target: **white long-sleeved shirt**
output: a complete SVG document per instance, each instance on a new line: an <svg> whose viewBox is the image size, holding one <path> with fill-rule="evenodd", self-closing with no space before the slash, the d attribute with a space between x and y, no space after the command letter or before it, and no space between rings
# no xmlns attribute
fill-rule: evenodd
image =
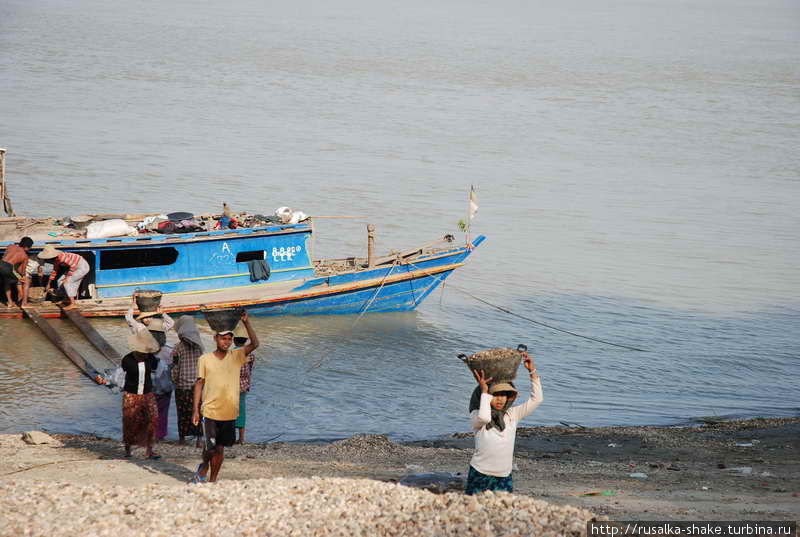
<svg viewBox="0 0 800 537"><path fill-rule="evenodd" d="M133 312L133 306L130 306L125 315L125 317L132 334L135 334L139 331L148 329L146 325L135 319ZM173 329L175 323L169 315L165 313L162 314L164 332L167 332Z"/></svg>
<svg viewBox="0 0 800 537"><path fill-rule="evenodd" d="M541 404L543 400L541 380L531 380L531 391L530 398L523 403L508 409L504 415L505 429L500 432L495 426L488 430L486 426L491 420L491 403L493 396L489 394L481 394L480 407L470 413L472 429L475 433L475 451L471 460L470 465L478 471L484 474L499 477L505 477L511 474L513 465L513 459L516 431L519 422Z"/></svg>

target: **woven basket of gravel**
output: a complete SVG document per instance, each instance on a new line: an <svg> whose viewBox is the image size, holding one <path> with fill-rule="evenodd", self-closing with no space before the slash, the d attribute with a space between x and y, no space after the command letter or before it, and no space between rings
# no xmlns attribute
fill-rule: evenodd
<svg viewBox="0 0 800 537"><path fill-rule="evenodd" d="M204 309L202 311L211 329L215 332L233 331L241 319L245 309L238 307L233 308L211 309Z"/></svg>
<svg viewBox="0 0 800 537"><path fill-rule="evenodd" d="M508 348L496 348L478 352L470 356L458 355L472 371L483 371L487 378L492 378L493 383L504 381L513 381L516 377L517 371L522 360L522 353L520 350Z"/></svg>
<svg viewBox="0 0 800 537"><path fill-rule="evenodd" d="M154 290L139 290L137 293L136 300L137 306L140 312L153 312L158 310L162 297L162 292Z"/></svg>

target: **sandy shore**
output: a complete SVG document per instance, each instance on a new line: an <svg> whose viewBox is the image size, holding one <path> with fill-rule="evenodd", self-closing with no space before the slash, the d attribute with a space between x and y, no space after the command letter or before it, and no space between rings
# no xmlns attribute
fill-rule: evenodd
<svg viewBox="0 0 800 537"><path fill-rule="evenodd" d="M534 505L566 506L560 512L564 519L584 521L594 515L616 520L800 520L800 419L757 419L686 428L630 427L592 428L542 427L521 429L517 440L514 496ZM160 461L145 460L142 449L134 452L134 459L124 459L119 441L88 436L52 435L61 445L28 445L17 435L0 435L0 455L4 464L0 473L0 508L24 518L35 503L15 497L10 491L28 490L46 497L53 484L70 484L70 488L57 487L60 494L113 491L147 488L153 495L153 488L181 495L194 488L185 486L199 460L198 449L169 442L159 444ZM381 494L406 488L393 485L411 470L465 472L472 452L472 439L466 434L439 440L397 445L382 436L357 437L328 444L273 443L264 445L253 444L229 448L219 487L239 487L246 481L270 491L272 483L309 483L306 478L346 478L347 487L368 489L383 481ZM428 497L441 497L409 488L416 502ZM10 534L8 525L0 534ZM629 476L646 473L646 478Z"/></svg>

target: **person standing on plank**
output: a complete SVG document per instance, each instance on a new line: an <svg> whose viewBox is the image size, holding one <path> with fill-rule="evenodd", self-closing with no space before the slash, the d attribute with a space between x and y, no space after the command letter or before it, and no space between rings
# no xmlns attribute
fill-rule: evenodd
<svg viewBox="0 0 800 537"><path fill-rule="evenodd" d="M249 341L242 349L229 350L233 343L233 330L215 333L216 351L202 355L198 361L197 380L194 389L194 405L192 422L196 425L201 424L205 440L203 459L192 479L192 483L212 482L216 481L224 459L224 447L231 447L236 441L235 421L239 414L240 372L242 366L247 363L248 357L259 345L259 340L250 323L248 315L244 311L241 320L246 329Z"/></svg>
<svg viewBox="0 0 800 537"><path fill-rule="evenodd" d="M0 263L0 272L7 301L7 307L12 308L15 304L12 297L12 292L15 286L17 287L18 297L22 307L27 306L27 295L23 289L27 272L27 266L29 261L29 257L28 253L33 244L33 240L29 237L23 237L18 244L12 244L7 247Z"/></svg>
<svg viewBox="0 0 800 537"><path fill-rule="evenodd" d="M45 289L47 291L56 277L60 267L68 267L67 273L58 280L58 284L64 286L69 303L64 309L74 309L76 306L75 301L78 295L80 286L83 279L88 273L90 269L89 265L85 259L76 253L68 252L63 252L47 245L38 255L39 260L53 260L53 267L48 284Z"/></svg>

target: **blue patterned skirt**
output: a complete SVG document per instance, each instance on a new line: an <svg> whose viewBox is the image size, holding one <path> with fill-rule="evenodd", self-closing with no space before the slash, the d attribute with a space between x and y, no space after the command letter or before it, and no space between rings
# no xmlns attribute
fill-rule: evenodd
<svg viewBox="0 0 800 537"><path fill-rule="evenodd" d="M500 491L513 492L513 479L511 474L505 477L499 477L486 475L476 470L470 465L465 490L465 494L472 495L487 491Z"/></svg>

